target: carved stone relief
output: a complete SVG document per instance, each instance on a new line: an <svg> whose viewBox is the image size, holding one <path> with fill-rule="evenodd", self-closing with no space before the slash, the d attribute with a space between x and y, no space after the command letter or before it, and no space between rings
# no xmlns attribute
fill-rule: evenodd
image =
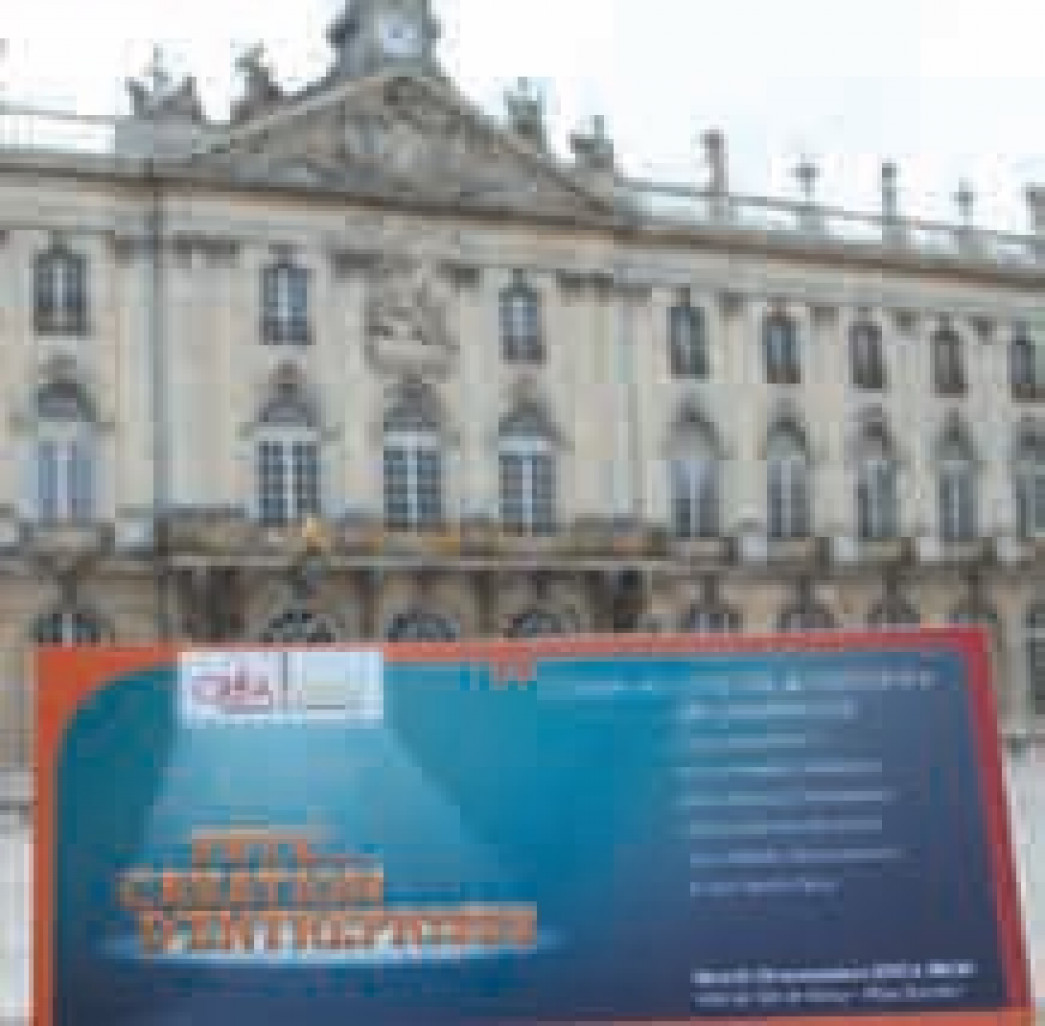
<svg viewBox="0 0 1045 1026"><path fill-rule="evenodd" d="M385 373L446 374L458 347L448 328L449 293L434 261L425 255L401 250L384 254L371 270L366 308L366 352L375 368Z"/></svg>

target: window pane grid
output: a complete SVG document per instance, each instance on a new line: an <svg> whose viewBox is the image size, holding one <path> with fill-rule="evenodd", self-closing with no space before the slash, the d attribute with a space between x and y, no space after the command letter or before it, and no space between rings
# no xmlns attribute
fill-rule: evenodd
<svg viewBox="0 0 1045 1026"><path fill-rule="evenodd" d="M443 522L442 467L441 453L431 446L386 444L384 459L384 480L386 523L390 528L398 530L429 530L441 528Z"/></svg>
<svg viewBox="0 0 1045 1026"><path fill-rule="evenodd" d="M555 471L553 455L546 453L518 453L502 452L500 456L501 486L501 523L507 530L527 534L544 535L554 533L555 523Z"/></svg>
<svg viewBox="0 0 1045 1026"><path fill-rule="evenodd" d="M320 508L318 454L315 442L295 442L292 449L294 516L296 520L304 520L311 516L318 516Z"/></svg>
<svg viewBox="0 0 1045 1026"><path fill-rule="evenodd" d="M284 446L278 441L262 441L258 447L259 508L261 523L268 525L279 526L287 523L289 518L285 479Z"/></svg>

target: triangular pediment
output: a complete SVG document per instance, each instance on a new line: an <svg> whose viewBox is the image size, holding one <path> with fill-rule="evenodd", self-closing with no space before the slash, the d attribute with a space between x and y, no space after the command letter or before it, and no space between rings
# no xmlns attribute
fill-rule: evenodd
<svg viewBox="0 0 1045 1026"><path fill-rule="evenodd" d="M336 84L290 101L248 123L233 127L225 145L192 158L197 168L226 174L239 181L339 190L489 208L595 217L610 214L613 200L547 154L536 149L471 104L449 83L440 79L388 75Z"/></svg>

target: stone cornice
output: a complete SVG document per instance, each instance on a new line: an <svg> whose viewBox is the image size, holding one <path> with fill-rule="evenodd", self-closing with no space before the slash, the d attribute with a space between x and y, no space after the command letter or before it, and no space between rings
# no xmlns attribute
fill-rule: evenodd
<svg viewBox="0 0 1045 1026"><path fill-rule="evenodd" d="M676 246L756 255L831 268L843 260L847 266L920 275L961 283L1018 288L1045 288L1045 265L1002 266L974 252L962 255L934 254L922 250L852 243L822 235L812 238L799 233L775 232L710 224L681 225L638 221L632 216L527 211L514 204L497 204L476 199L460 200L427 199L379 189L339 188L322 185L231 181L225 173L183 164L157 162L150 172L142 160L84 155L55 157L35 154L0 155L0 183L6 174L19 172L123 185L140 190L160 184L173 194L183 187L211 186L215 193L241 197L275 195L308 201L353 199L360 206L408 214L483 221L492 217L503 223L543 225L612 236L621 244Z"/></svg>

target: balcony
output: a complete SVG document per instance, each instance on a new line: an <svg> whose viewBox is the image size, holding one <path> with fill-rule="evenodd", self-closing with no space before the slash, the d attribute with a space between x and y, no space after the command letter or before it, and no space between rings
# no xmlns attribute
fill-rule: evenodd
<svg viewBox="0 0 1045 1026"><path fill-rule="evenodd" d="M860 539L857 544L857 550L858 562L863 565L878 566L894 566L911 560L913 553L909 539L898 537L876 539Z"/></svg>
<svg viewBox="0 0 1045 1026"><path fill-rule="evenodd" d="M769 564L778 565L791 565L806 566L819 562L823 553L823 546L819 538L812 536L787 538L769 537L767 543L767 556Z"/></svg>
<svg viewBox="0 0 1045 1026"><path fill-rule="evenodd" d="M112 534L111 526L97 521L55 521L51 522L35 522L24 525L24 534L27 547L37 553L57 557L76 558L101 554L109 545Z"/></svg>
<svg viewBox="0 0 1045 1026"><path fill-rule="evenodd" d="M690 565L703 566L720 564L727 560L731 548L729 539L719 536L689 538L674 536L668 541L667 554L673 559Z"/></svg>
<svg viewBox="0 0 1045 1026"><path fill-rule="evenodd" d="M991 540L983 538L951 539L932 536L925 536L917 540L918 560L923 564L945 565L962 567L981 564L993 557L995 548Z"/></svg>

